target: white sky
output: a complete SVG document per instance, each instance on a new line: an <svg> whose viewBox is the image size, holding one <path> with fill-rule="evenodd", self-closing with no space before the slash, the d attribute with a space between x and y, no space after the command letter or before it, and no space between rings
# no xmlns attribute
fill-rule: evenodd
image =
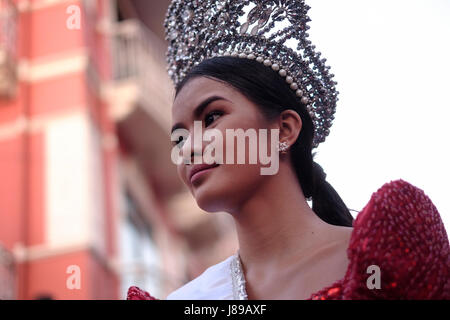
<svg viewBox="0 0 450 320"><path fill-rule="evenodd" d="M385 183L400 178L409 182L423 190L431 199L440 213L448 234L450 230L450 197L449 193L450 175L449 129L450 103L450 0L309 0L311 21L310 38L327 59L338 85L340 95L335 120L329 137L317 150L316 161L323 166L328 179L351 209L361 210L375 191Z"/></svg>

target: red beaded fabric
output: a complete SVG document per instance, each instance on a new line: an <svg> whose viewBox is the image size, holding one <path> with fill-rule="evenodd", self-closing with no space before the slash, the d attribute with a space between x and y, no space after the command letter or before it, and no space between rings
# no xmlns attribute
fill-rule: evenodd
<svg viewBox="0 0 450 320"><path fill-rule="evenodd" d="M347 252L349 260L349 266L344 278L312 295L310 299L314 300L371 299L450 299L450 249L448 237L442 221L436 208L422 190L402 180L396 180L385 184L375 193L354 221L350 243ZM136 287L130 287L127 299L134 299L151 300L155 299L146 292ZM373 286L374 265L379 272L379 288Z"/></svg>
<svg viewBox="0 0 450 320"><path fill-rule="evenodd" d="M350 263L344 278L333 285L311 296L312 299L450 299L450 258L449 241L442 221L436 208L423 191L403 180L397 180L386 184L373 194L370 200L354 221L352 235L347 253ZM380 271L380 289L375 288L369 289L367 283L372 274L368 269L372 265L378 266Z"/></svg>
<svg viewBox="0 0 450 320"><path fill-rule="evenodd" d="M160 300L152 296L147 292L135 286L131 286L128 290L127 295L127 300Z"/></svg>

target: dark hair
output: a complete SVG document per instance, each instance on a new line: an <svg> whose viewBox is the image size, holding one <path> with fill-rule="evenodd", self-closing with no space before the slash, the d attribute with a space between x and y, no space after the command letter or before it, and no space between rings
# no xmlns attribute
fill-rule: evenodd
<svg viewBox="0 0 450 320"><path fill-rule="evenodd" d="M343 201L335 190L326 180L326 175L321 166L313 160L312 147L314 130L311 118L305 107L300 101L293 91L278 74L271 69L253 60L233 57L216 57L204 61L190 70L184 79L176 86L176 96L190 79L201 76L220 81L236 89L258 106L268 120L277 118L282 111L289 109L295 110L302 119L302 129L297 140L290 148L292 160L301 188L306 198L312 197L312 210L324 221L330 224L344 226L352 226L353 218Z"/></svg>

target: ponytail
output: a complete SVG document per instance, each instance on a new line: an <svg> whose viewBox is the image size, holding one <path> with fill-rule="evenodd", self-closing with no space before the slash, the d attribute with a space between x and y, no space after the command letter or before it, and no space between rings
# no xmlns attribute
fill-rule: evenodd
<svg viewBox="0 0 450 320"><path fill-rule="evenodd" d="M353 218L345 204L333 187L326 181L326 175L322 167L313 160L312 171L312 175L313 179L312 184L312 209L321 219L330 224L351 227L353 223Z"/></svg>

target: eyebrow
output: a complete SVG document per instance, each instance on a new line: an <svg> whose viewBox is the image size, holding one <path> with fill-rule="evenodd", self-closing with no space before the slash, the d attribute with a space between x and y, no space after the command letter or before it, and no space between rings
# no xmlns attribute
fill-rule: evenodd
<svg viewBox="0 0 450 320"><path fill-rule="evenodd" d="M196 118L201 115L208 105L215 101L222 100L230 102L230 101L220 96L214 95L216 96L212 96L206 99L202 102L193 110L194 118ZM177 129L182 128L184 127L182 123L179 122L174 125L171 130L171 133Z"/></svg>

